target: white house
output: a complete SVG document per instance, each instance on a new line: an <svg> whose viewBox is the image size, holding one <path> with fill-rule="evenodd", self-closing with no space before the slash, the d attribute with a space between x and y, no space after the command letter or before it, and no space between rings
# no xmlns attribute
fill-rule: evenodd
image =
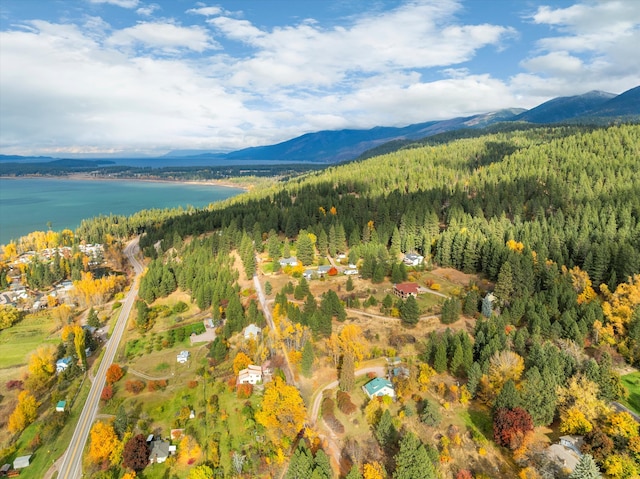
<svg viewBox="0 0 640 479"><path fill-rule="evenodd" d="M252 338L257 340L262 331L257 325L252 323L245 328L244 333L244 339L248 339Z"/></svg>
<svg viewBox="0 0 640 479"><path fill-rule="evenodd" d="M416 253L409 253L404 256L403 262L407 265L410 266L418 266L422 264L424 260L424 257Z"/></svg>
<svg viewBox="0 0 640 479"><path fill-rule="evenodd" d="M13 463L13 468L16 469L21 469L26 467L30 465L30 461L31 455L26 455L24 456L16 457Z"/></svg>
<svg viewBox="0 0 640 479"><path fill-rule="evenodd" d="M307 280L311 280L316 273L316 271L311 269L306 269L302 274L303 277Z"/></svg>
<svg viewBox="0 0 640 479"><path fill-rule="evenodd" d="M358 275L358 273L359 273L357 269L346 269L344 272L345 275Z"/></svg>
<svg viewBox="0 0 640 479"><path fill-rule="evenodd" d="M281 267L292 266L290 267L295 267L298 263L298 261L296 257L291 257L289 258L283 258L279 260L279 263Z"/></svg>
<svg viewBox="0 0 640 479"><path fill-rule="evenodd" d="M190 355L189 351L183 350L177 356L177 362L183 364L187 362L190 356Z"/></svg>
<svg viewBox="0 0 640 479"><path fill-rule="evenodd" d="M395 399L395 391L393 385L390 381L384 378L378 377L373 379L362 387L364 391L370 399L376 396L388 396Z"/></svg>
<svg viewBox="0 0 640 479"><path fill-rule="evenodd" d="M61 373L63 372L71 365L72 359L71 357L66 357L61 359L56 362L56 371L57 373Z"/></svg>
<svg viewBox="0 0 640 479"><path fill-rule="evenodd" d="M237 384L250 384L254 385L258 383L262 382L262 367L255 365L249 365L247 368L240 371L238 377Z"/></svg>
<svg viewBox="0 0 640 479"><path fill-rule="evenodd" d="M559 443L553 444L547 448L547 455L557 464L562 468L572 472L579 462L582 455L580 449L584 441L582 436L570 435L560 436Z"/></svg>

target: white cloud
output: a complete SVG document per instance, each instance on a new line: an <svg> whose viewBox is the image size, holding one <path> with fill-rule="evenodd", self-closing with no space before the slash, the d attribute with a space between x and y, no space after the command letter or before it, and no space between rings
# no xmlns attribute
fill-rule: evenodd
<svg viewBox="0 0 640 479"><path fill-rule="evenodd" d="M200 6L200 7L187 10L186 13L196 14L206 16L212 16L221 14L224 10L222 8L215 6Z"/></svg>
<svg viewBox="0 0 640 479"><path fill-rule="evenodd" d="M556 8L542 6L529 18L536 24L550 26L560 34L538 39L532 56L520 63L529 73L516 75L511 83L521 91L548 92L553 96L560 94L575 94L576 85L580 85L585 92L591 89L619 92L636 86L640 77L640 57L637 53L637 46L640 41L640 1L603 0L595 2L580 2L566 8Z"/></svg>
<svg viewBox="0 0 640 479"><path fill-rule="evenodd" d="M161 9L161 7L157 4L150 4L143 7L137 8L136 13L142 16L150 16L156 11Z"/></svg>
<svg viewBox="0 0 640 479"><path fill-rule="evenodd" d="M471 59L477 50L489 45L499 45L504 38L514 34L514 29L495 25L454 25L452 16L459 7L455 1L413 2L391 11L373 15L362 15L349 25L325 29L309 20L296 25L276 28L270 31L258 28L248 21L222 16L210 19L209 23L228 39L239 41L255 48L256 54L233 65L234 84L266 89L286 85L325 86L344 81L352 74L368 74L390 70L418 69L459 64Z"/></svg>
<svg viewBox="0 0 640 479"><path fill-rule="evenodd" d="M97 4L109 4L129 9L137 7L139 3L139 0L89 0L90 3Z"/></svg>
<svg viewBox="0 0 640 479"><path fill-rule="evenodd" d="M147 47L169 50L180 49L187 49L198 52L213 48L216 48L216 44L211 40L207 31L203 27L197 26L183 27L172 23L152 22L142 22L135 26L116 31L108 40L108 44L119 46L132 46L136 44L141 44Z"/></svg>

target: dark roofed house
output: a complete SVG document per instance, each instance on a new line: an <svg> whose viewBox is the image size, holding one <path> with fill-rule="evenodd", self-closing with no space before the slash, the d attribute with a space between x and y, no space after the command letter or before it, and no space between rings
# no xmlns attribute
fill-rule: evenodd
<svg viewBox="0 0 640 479"><path fill-rule="evenodd" d="M393 293L398 297L403 299L407 299L411 295L417 298L419 290L419 285L416 283L401 283L393 285Z"/></svg>
<svg viewBox="0 0 640 479"><path fill-rule="evenodd" d="M150 442L150 450L149 463L162 463L166 461L170 454L170 443L161 439L157 439Z"/></svg>

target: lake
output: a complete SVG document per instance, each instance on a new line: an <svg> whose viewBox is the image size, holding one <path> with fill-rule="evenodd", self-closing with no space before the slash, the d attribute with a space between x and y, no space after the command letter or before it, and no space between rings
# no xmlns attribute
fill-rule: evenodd
<svg viewBox="0 0 640 479"><path fill-rule="evenodd" d="M130 215L142 209L184 207L191 205L197 208L243 193L243 189L209 185L198 185L178 183L114 180L83 180L56 178L28 178L12 179L0 178L0 244L6 244L12 239L16 239L33 231L46 231L50 221L53 230L58 231L66 228L74 230L79 226L82 219L111 214Z"/></svg>

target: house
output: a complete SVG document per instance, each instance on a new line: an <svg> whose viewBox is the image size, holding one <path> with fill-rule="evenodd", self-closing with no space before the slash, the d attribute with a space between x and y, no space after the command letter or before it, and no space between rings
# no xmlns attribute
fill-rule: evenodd
<svg viewBox="0 0 640 479"><path fill-rule="evenodd" d="M359 273L357 269L353 269L349 268L351 269L346 269L344 272L345 275L358 275Z"/></svg>
<svg viewBox="0 0 640 479"><path fill-rule="evenodd" d="M546 452L547 452L548 457L560 467L565 470L572 472L579 462L582 455L580 448L583 442L583 438L580 436L575 436L561 436L559 443L549 446Z"/></svg>
<svg viewBox="0 0 640 479"><path fill-rule="evenodd" d="M410 372L408 368L401 366L397 366L393 368L392 368L390 372L390 377L393 378L409 378L410 374Z"/></svg>
<svg viewBox="0 0 640 479"><path fill-rule="evenodd" d="M61 359L56 362L56 372L59 373L66 371L71 364L72 362L72 358L70 357L66 357Z"/></svg>
<svg viewBox="0 0 640 479"><path fill-rule="evenodd" d="M250 338L257 339L261 335L262 331L257 325L252 323L245 328L244 333L244 338L247 339L252 339Z"/></svg>
<svg viewBox="0 0 640 479"><path fill-rule="evenodd" d="M60 400L62 401L58 401L56 407L56 412L65 412L66 408L66 401Z"/></svg>
<svg viewBox="0 0 640 479"><path fill-rule="evenodd" d="M13 463L13 468L16 469L21 469L26 467L30 465L30 461L31 455L24 455L26 456L21 456L16 458Z"/></svg>
<svg viewBox="0 0 640 479"><path fill-rule="evenodd" d="M325 265L323 266L319 266L316 271L316 272L319 277L323 277L328 274L332 267L331 265Z"/></svg>
<svg viewBox="0 0 640 479"><path fill-rule="evenodd" d="M424 260L424 257L418 254L414 253L409 253L404 256L403 263L409 266L418 266L422 264Z"/></svg>
<svg viewBox="0 0 640 479"><path fill-rule="evenodd" d="M315 274L316 272L315 270L307 269L302 274L303 277L307 280L311 280Z"/></svg>
<svg viewBox="0 0 640 479"><path fill-rule="evenodd" d="M295 257L291 257L287 258L284 258L279 260L280 267L284 267L289 266L293 267L297 266L298 262L297 258Z"/></svg>
<svg viewBox="0 0 640 479"><path fill-rule="evenodd" d="M258 383L262 382L262 367L255 365L250 365L245 369L241 370L238 375L237 384L250 384L254 385Z"/></svg>
<svg viewBox="0 0 640 479"><path fill-rule="evenodd" d="M395 392L392 382L384 378L377 377L373 379L363 386L364 391L370 399L376 396L388 396L395 399Z"/></svg>
<svg viewBox="0 0 640 479"><path fill-rule="evenodd" d="M177 362L183 364L187 362L190 356L190 355L189 351L183 350L177 356Z"/></svg>
<svg viewBox="0 0 640 479"><path fill-rule="evenodd" d="M160 439L157 439L150 442L150 452L149 461L151 464L156 463L160 464L166 461L170 454L170 444L168 441L164 441Z"/></svg>
<svg viewBox="0 0 640 479"><path fill-rule="evenodd" d="M0 467L0 476L7 476L8 473L11 468L11 465L7 463Z"/></svg>
<svg viewBox="0 0 640 479"><path fill-rule="evenodd" d="M407 299L411 295L417 297L419 290L419 285L416 283L400 283L398 284L394 284L393 291L394 295L403 299Z"/></svg>

